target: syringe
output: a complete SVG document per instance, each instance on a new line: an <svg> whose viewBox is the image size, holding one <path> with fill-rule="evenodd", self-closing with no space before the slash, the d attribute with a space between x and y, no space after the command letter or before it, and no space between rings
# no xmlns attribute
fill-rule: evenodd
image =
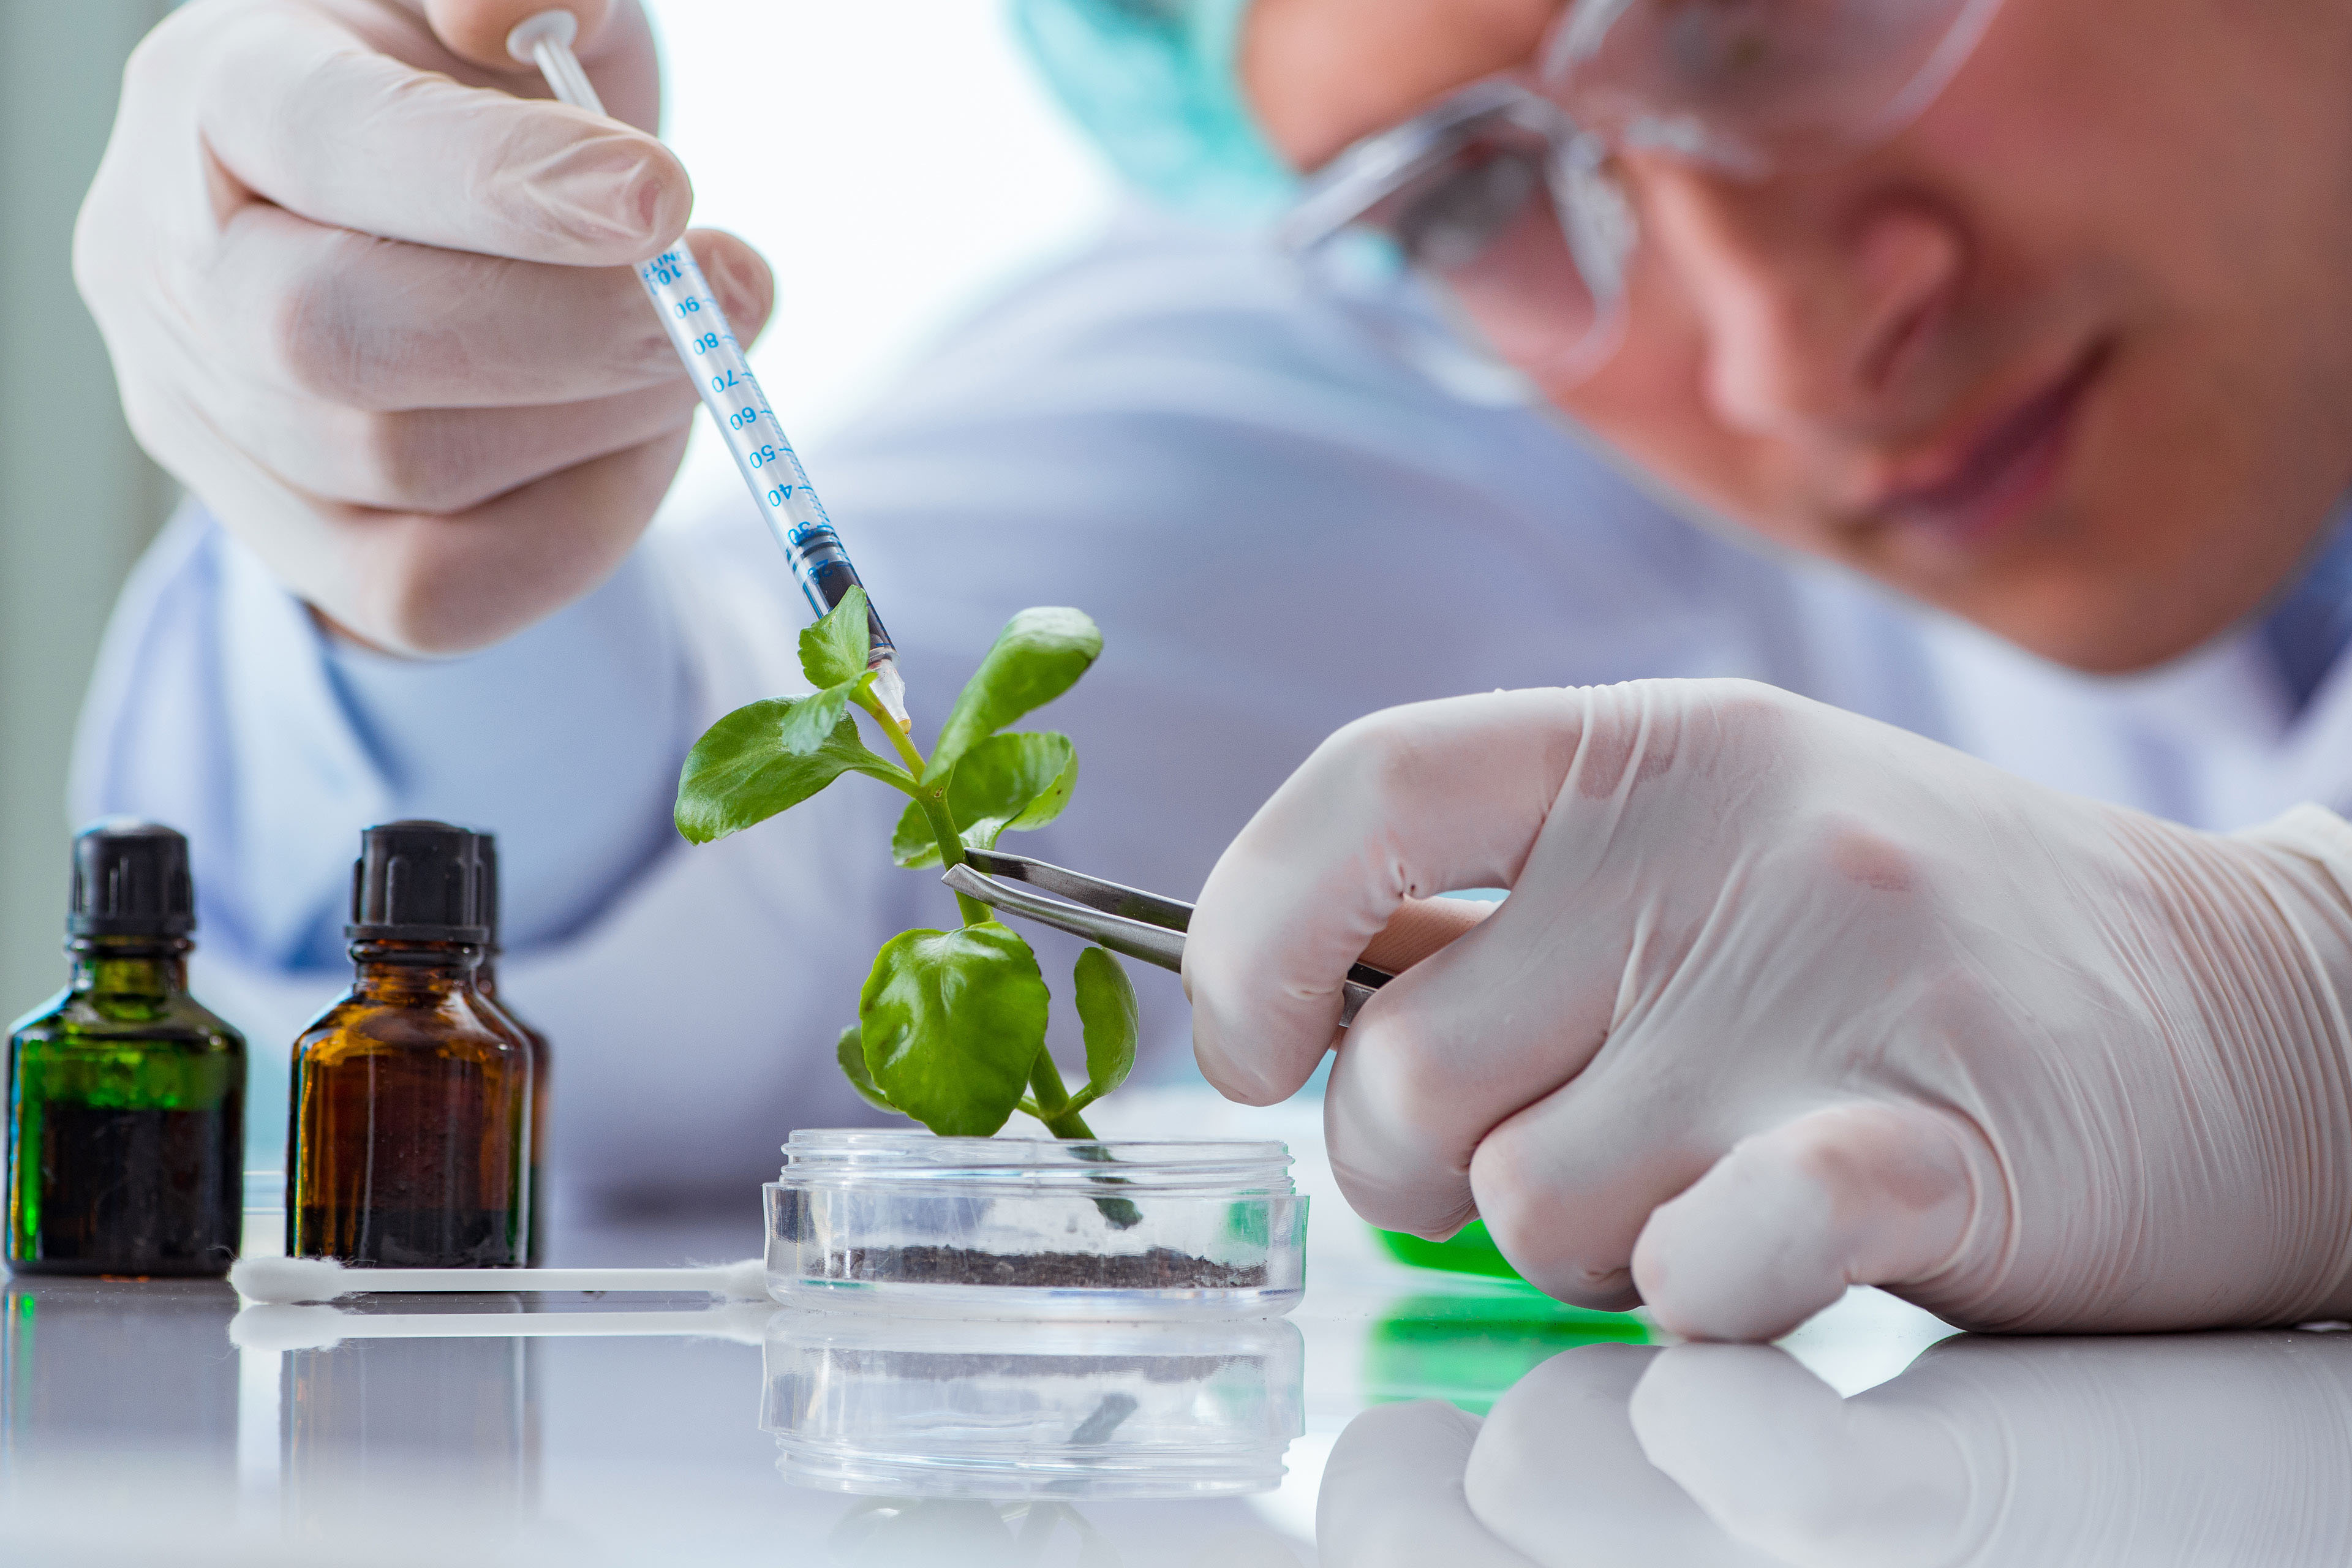
<svg viewBox="0 0 2352 1568"><path fill-rule="evenodd" d="M790 562L814 612L822 617L861 582L696 260L683 240L636 268L641 281L764 519ZM602 115L604 108L572 48L578 23L569 10L551 9L526 19L508 35L507 49L517 61L537 65L558 100ZM869 668L875 672L874 696L904 731L909 724L895 647L868 596Z"/></svg>

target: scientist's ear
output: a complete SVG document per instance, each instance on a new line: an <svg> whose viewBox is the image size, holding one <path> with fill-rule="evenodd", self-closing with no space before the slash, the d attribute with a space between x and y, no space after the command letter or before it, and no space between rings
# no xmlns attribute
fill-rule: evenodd
<svg viewBox="0 0 2352 1568"><path fill-rule="evenodd" d="M497 71L526 69L509 56L506 40L515 26L551 8L571 11L579 25L573 50L583 57L593 54L597 34L611 16L613 0L425 0L425 16L438 37L454 53L474 64Z"/></svg>

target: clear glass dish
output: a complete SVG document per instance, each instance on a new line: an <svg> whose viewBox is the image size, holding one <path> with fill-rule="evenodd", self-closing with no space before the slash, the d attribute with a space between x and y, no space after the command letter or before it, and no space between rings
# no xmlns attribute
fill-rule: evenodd
<svg viewBox="0 0 2352 1568"><path fill-rule="evenodd" d="M939 1137L926 1132L823 1130L793 1132L779 1181L766 1185L768 1289L786 1306L933 1317L1133 1320L1278 1315L1294 1308L1303 1289L1307 1199L1296 1193L1281 1142L1199 1140L1095 1142Z"/></svg>
<svg viewBox="0 0 2352 1568"><path fill-rule="evenodd" d="M764 1350L766 1388L761 1425L779 1441L778 1469L794 1485L896 1498L1160 1499L1244 1495L1279 1485L1286 1446L1303 1431L1303 1340L1288 1322L1067 1322L1050 1327L1009 1321L954 1322L786 1310L771 1321Z"/></svg>

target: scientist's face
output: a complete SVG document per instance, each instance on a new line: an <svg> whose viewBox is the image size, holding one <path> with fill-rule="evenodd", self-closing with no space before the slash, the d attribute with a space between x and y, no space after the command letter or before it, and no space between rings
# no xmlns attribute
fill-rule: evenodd
<svg viewBox="0 0 2352 1568"><path fill-rule="evenodd" d="M1628 274L1625 337L1597 372L1577 380L1532 356L1515 356L1559 405L1696 501L1780 543L1848 563L2049 657L2095 671L2135 669L2185 650L2250 612L2294 572L2352 476L2352 7L2337 1L2007 0L1966 65L1926 110L1893 139L1841 163L1744 180L1654 153L1622 154L1616 173L1643 229ZM1274 141L1303 168L1486 74L1531 67L1560 0L1258 0L1243 43L1244 80ZM1513 336L1494 303L1466 300L1500 346Z"/></svg>

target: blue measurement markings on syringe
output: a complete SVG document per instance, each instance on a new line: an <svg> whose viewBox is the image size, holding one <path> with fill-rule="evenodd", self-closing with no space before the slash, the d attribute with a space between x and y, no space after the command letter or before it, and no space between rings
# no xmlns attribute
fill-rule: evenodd
<svg viewBox="0 0 2352 1568"><path fill-rule="evenodd" d="M822 617L860 581L692 253L681 242L636 268L677 353L692 376L768 526L789 559L814 611ZM511 30L507 46L514 59L535 64L560 101L601 115L605 113L600 99L572 48L578 21L568 10L553 9L530 17ZM895 647L869 598L867 618L874 696L903 729L908 725L903 680L896 666Z"/></svg>
<svg viewBox="0 0 2352 1568"><path fill-rule="evenodd" d="M655 257L637 269L681 358L697 372L698 391L720 430L747 485L761 503L763 518L791 560L814 613L824 616L858 580L835 531L691 252L681 244ZM877 653L893 647L879 619L869 608L869 636Z"/></svg>

